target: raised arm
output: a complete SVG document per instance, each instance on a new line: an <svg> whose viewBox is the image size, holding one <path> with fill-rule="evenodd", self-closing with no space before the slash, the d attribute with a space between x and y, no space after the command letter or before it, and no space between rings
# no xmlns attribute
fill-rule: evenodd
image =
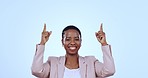
<svg viewBox="0 0 148 78"><path fill-rule="evenodd" d="M96 36L97 40L101 43L102 47L101 45L103 56L103 63L102 63L97 60L95 62L95 69L97 76L102 77L107 77L113 75L115 73L115 69L114 60L112 56L111 47L111 46L107 44L105 33L103 32L103 28L101 23L100 29L97 33L96 31Z"/></svg>
<svg viewBox="0 0 148 78"><path fill-rule="evenodd" d="M51 35L51 30L50 32L46 31L46 24L44 24L44 28L42 34L41 40L40 45L39 43L36 47L36 50L33 61L31 69L33 75L37 76L35 77L43 78L47 78L49 76L50 66L49 62L43 63L43 58L44 54L45 44L48 40L50 35Z"/></svg>

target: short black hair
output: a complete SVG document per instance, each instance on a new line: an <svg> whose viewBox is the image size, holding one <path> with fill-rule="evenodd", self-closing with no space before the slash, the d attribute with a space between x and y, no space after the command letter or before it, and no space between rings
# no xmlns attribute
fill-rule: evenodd
<svg viewBox="0 0 148 78"><path fill-rule="evenodd" d="M66 34L64 32L70 29L73 29L79 32L80 36L81 39L81 31L80 31L78 27L77 29L77 27L73 25L68 25L70 26L65 27L62 32L62 38L64 38L64 34Z"/></svg>

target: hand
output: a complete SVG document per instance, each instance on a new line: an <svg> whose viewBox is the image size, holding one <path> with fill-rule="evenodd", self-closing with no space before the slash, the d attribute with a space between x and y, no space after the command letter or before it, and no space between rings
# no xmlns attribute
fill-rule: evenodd
<svg viewBox="0 0 148 78"><path fill-rule="evenodd" d="M101 23L100 30L99 31L95 33L97 39L101 44L102 46L107 45L105 33L103 32L103 28Z"/></svg>
<svg viewBox="0 0 148 78"><path fill-rule="evenodd" d="M40 45L46 45L44 44L48 41L50 34L51 36L52 31L48 32L47 30L46 32L46 24L44 24L44 28L42 34Z"/></svg>

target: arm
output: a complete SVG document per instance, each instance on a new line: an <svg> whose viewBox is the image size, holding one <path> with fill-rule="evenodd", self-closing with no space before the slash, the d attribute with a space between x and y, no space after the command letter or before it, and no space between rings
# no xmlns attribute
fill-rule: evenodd
<svg viewBox="0 0 148 78"><path fill-rule="evenodd" d="M32 74L36 76L37 77L44 78L48 77L50 68L50 64L48 62L44 63L43 62L44 48L46 47L43 45L37 45L36 47L36 51L33 61L31 69L32 70Z"/></svg>
<svg viewBox="0 0 148 78"><path fill-rule="evenodd" d="M46 31L46 24L44 24L44 28L42 34L41 40L40 44L36 46L36 51L33 61L31 69L32 70L32 74L38 77L45 78L49 76L50 66L49 62L43 63L43 58L45 46L45 44L48 40L50 35L51 35L51 30L50 32Z"/></svg>
<svg viewBox="0 0 148 78"><path fill-rule="evenodd" d="M115 72L115 67L114 62L111 51L111 46L107 44L105 33L103 32L103 28L101 23L100 29L97 33L96 31L96 36L97 40L101 43L102 47L103 57L103 63L102 63L97 60L95 62L95 69L97 70L95 70L97 75L103 77L105 77L113 75Z"/></svg>
<svg viewBox="0 0 148 78"><path fill-rule="evenodd" d="M106 77L113 75L115 72L115 67L114 62L111 51L111 46L109 45L105 45L107 46L102 46L103 58L103 63L102 63L97 60L95 62L95 69L97 76Z"/></svg>

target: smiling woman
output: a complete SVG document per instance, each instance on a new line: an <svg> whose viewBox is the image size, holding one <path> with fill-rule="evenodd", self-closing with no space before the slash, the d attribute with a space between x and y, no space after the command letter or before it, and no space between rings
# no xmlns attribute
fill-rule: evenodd
<svg viewBox="0 0 148 78"><path fill-rule="evenodd" d="M66 27L63 31L62 39L62 43L66 51L66 55L68 56L69 55L78 55L78 51L81 45L81 35L80 37L81 31L80 33L79 29L74 26L70 26Z"/></svg>
<svg viewBox="0 0 148 78"><path fill-rule="evenodd" d="M62 36L62 43L66 51L66 55L65 56L55 57L49 57L46 63L43 63L43 57L44 53L45 45L49 38L52 32L50 31L51 32L46 31L46 24L44 24L44 28L42 34L42 36L40 44L38 44L36 48L36 52L34 58L32 66L32 74L40 78L88 78L107 77L113 75L115 72L115 68L114 61L112 56L111 49L110 45L107 44L105 34L103 31L102 23L98 32L96 32L96 37L101 44L102 45L103 59L104 62L102 63L97 60L94 56L86 56L84 57L80 56L78 52L81 46L81 40L82 42L81 36L81 32L76 26L70 25L63 29Z"/></svg>

